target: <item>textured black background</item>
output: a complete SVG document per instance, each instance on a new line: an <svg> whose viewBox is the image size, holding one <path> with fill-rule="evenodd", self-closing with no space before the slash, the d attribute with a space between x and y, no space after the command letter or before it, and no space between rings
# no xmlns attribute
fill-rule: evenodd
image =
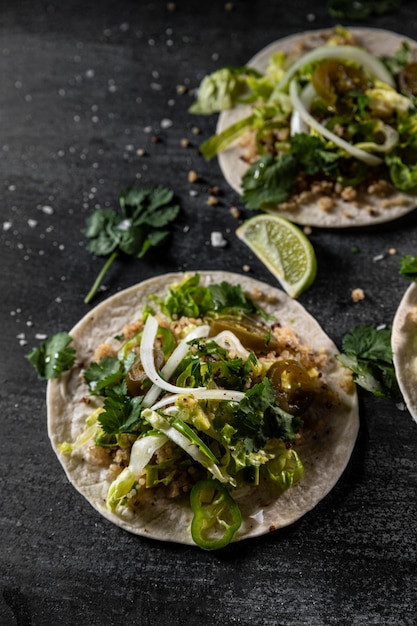
<svg viewBox="0 0 417 626"><path fill-rule="evenodd" d="M254 277L276 283L267 270L251 256L234 232L239 222L228 211L235 204L248 218L238 197L224 182L216 161L206 164L198 154L198 144L215 130L215 117L197 118L187 113L195 89L203 75L225 64L242 64L268 43L293 32L335 25L323 1L234 0L232 10L226 10L225 2L178 0L174 11L166 1L106 0L101 2L18 0L0 5L0 116L1 306L0 519L0 623L6 625L101 624L246 625L415 624L417 501L417 426L399 405L361 394L361 431L351 462L332 494L296 524L265 537L231 546L223 553L210 554L194 548L160 543L132 536L104 520L71 488L49 444L46 427L45 385L39 381L24 355L45 336L69 329L89 310L83 300L103 262L85 251L84 220L94 207L117 206L118 193L128 186L166 185L175 191L183 208L168 249L135 261L115 263L97 300L155 274L184 269L224 269L239 272L247 262ZM399 274L399 257L417 253L417 224L413 213L404 220L374 229L343 231L313 230L311 240L317 252L319 268L316 282L300 299L340 347L342 336L357 324L389 325L407 284ZM417 24L417 9L411 0L394 14L366 20L365 25L390 29L414 37ZM220 229L229 244L220 249L210 246L210 232ZM218 206L209 206L206 202L212 185L221 188ZM354 305L349 294L356 286L364 289L366 299ZM197 184L187 182L191 168L200 175ZM181 147L182 138L190 139L190 147Z"/></svg>

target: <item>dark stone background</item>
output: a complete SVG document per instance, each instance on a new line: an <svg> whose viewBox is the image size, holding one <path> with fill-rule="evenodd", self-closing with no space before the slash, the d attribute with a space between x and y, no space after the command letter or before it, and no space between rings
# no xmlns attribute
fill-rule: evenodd
<svg viewBox="0 0 417 626"><path fill-rule="evenodd" d="M293 526L270 535L229 547L225 552L212 554L190 547L159 543L130 535L101 518L68 483L47 439L44 383L39 382L24 355L45 336L69 329L90 309L82 302L103 262L86 251L83 232L86 216L96 207L116 207L119 193L129 185L148 187L161 184L174 189L183 209L168 249L147 255L142 261L120 261L113 266L99 299L151 276L173 270L222 268L240 273L247 262L254 277L275 283L274 279L234 235L238 222L228 211L233 204L242 210L242 219L249 216L236 195L224 181L216 161L207 164L198 154L198 144L215 130L215 117L196 118L186 112L192 101L191 91L205 74L225 64L241 65L267 44L289 33L335 25L323 1L234 0L232 10L226 10L226 2L177 0L174 11L166 1L105 0L101 2L20 0L0 4L0 38L1 288L0 538L1 570L0 623L9 626L135 624L212 625L248 625L415 624L417 503L417 427L408 413L393 403L361 394L361 431L352 459L341 480L325 500ZM415 213L403 220L370 229L343 231L314 229L311 238L320 265L317 280L299 300L313 313L340 348L342 338L355 324L389 325L408 283L398 274L401 255L416 254L417 230ZM396 12L359 23L396 31L414 37L417 24L416 3L408 1ZM217 250L210 245L211 230L221 230L229 245ZM206 202L212 185L220 187L219 205L210 207ZM349 294L356 286L365 290L365 300L354 305ZM197 184L187 182L191 168L200 175ZM190 139L190 147L181 147L182 138ZM187 93L177 93L179 85L187 87Z"/></svg>

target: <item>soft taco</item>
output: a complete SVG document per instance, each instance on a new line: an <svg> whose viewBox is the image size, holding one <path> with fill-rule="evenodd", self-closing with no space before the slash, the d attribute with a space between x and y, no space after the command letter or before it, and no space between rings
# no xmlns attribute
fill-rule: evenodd
<svg viewBox="0 0 417 626"><path fill-rule="evenodd" d="M415 208L417 183L415 130L417 121L415 98L417 91L417 43L404 36L380 29L338 27L328 31L313 31L292 35L268 45L242 67L225 67L205 77L199 86L197 99L189 110L196 114L220 113L215 134L199 147L204 157L210 159L217 155L225 179L241 196L247 208L275 212L298 224L325 227L351 227L381 223L401 217Z"/></svg>
<svg viewBox="0 0 417 626"><path fill-rule="evenodd" d="M357 396L351 375L336 358L336 347L309 313L298 303L276 288L245 276L220 271L191 274L175 273L152 278L121 292L92 309L70 332L78 358L71 370L48 382L47 398L49 435L54 449L71 483L102 515L124 529L146 537L215 549L236 541L264 534L292 523L313 508L335 485L349 461L358 432Z"/></svg>
<svg viewBox="0 0 417 626"><path fill-rule="evenodd" d="M416 383L417 373L417 284L412 283L406 291L399 305L393 321L392 332L392 343L393 361L397 379L403 398L408 409L414 420L417 421L417 387Z"/></svg>

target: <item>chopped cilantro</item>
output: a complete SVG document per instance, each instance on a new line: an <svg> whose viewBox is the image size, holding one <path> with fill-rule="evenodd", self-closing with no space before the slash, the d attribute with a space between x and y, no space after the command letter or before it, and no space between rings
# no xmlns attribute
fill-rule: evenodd
<svg viewBox="0 0 417 626"><path fill-rule="evenodd" d="M176 319L182 316L197 317L201 317L210 312L222 313L229 312L242 312L263 314L259 307L249 298L245 295L240 285L233 285L225 281L205 287L200 285L200 276L196 274L177 285L171 287L166 298L159 303L163 312L172 319Z"/></svg>
<svg viewBox="0 0 417 626"><path fill-rule="evenodd" d="M39 378L45 380L59 377L62 372L71 369L75 361L76 351L74 347L70 345L73 339L68 333L62 332L54 335L44 341L39 348L33 348L27 356L28 359L35 369Z"/></svg>
<svg viewBox="0 0 417 626"><path fill-rule="evenodd" d="M277 438L284 442L291 442L302 425L302 420L297 416L290 415L279 407L276 401L276 394L275 389L270 379L266 378L245 392L245 397L235 406L221 406L217 409L215 418L217 425L223 421L230 431L229 423L233 428L233 434L231 434L231 445L239 441L243 442L246 452L255 452L262 448L270 438Z"/></svg>
<svg viewBox="0 0 417 626"><path fill-rule="evenodd" d="M121 362L115 357L106 356L100 359L100 361L91 363L84 373L84 377L89 386L90 393L93 395L105 395L107 389L119 383L124 373Z"/></svg>
<svg viewBox="0 0 417 626"><path fill-rule="evenodd" d="M243 194L242 199L248 209L267 209L272 206L283 202L289 198L296 183L297 176L301 170L310 176L319 173L336 177L340 174L338 170L339 158L337 154L325 150L325 144L320 138L301 133L292 137L288 147L289 153L280 155L276 158L270 154L262 156L248 169L242 179Z"/></svg>
<svg viewBox="0 0 417 626"><path fill-rule="evenodd" d="M393 362L391 343L391 328L377 329L370 326L356 326L352 331L343 338L343 353L337 355L338 360L346 367L352 371L354 381L360 386L374 395L385 398L398 396L399 392Z"/></svg>
<svg viewBox="0 0 417 626"><path fill-rule="evenodd" d="M382 56L381 59L386 66L393 75L398 74L407 64L411 62L412 58L411 48L409 43L407 41L403 41L400 48L395 52L393 56Z"/></svg>
<svg viewBox="0 0 417 626"><path fill-rule="evenodd" d="M120 195L119 201L121 209L121 214L111 209L97 209L89 216L85 233L88 239L87 249L96 256L106 256L110 255L87 296L84 302L89 303L94 297L106 273L116 258L121 254L137 258L142 258L150 248L162 244L171 233L166 227L177 217L180 207L173 202L174 192L160 186L152 188L143 190L129 189Z"/></svg>
<svg viewBox="0 0 417 626"><path fill-rule="evenodd" d="M136 430L141 422L142 396L130 397L127 392L126 382L124 382L107 390L107 395L104 401L103 407L104 411L99 414L98 419L103 430L108 435L115 435L123 433L130 433Z"/></svg>

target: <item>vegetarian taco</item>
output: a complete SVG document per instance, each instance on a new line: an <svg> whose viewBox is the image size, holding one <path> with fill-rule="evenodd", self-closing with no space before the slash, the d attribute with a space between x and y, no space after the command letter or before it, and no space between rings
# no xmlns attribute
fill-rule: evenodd
<svg viewBox="0 0 417 626"><path fill-rule="evenodd" d="M194 274L175 273L152 278L121 292L92 309L70 332L77 358L72 367L47 383L48 431L54 449L71 483L102 515L119 526L138 535L214 549L239 540L264 534L292 523L313 508L335 485L349 461L358 431L358 410L356 390L350 373L336 358L336 347L309 313L282 291L254 279L227 272L202 272Z"/></svg>
<svg viewBox="0 0 417 626"><path fill-rule="evenodd" d="M240 194L247 208L275 212L299 224L326 227L345 227L369 225L397 219L415 208L417 183L416 103L417 87L417 44L404 36L378 29L338 27L329 31L313 31L292 35L271 44L257 54L244 67L224 67L205 77L199 86L197 99L189 110L196 114L220 113L215 134L199 147L206 160L217 155L221 169L228 183Z"/></svg>
<svg viewBox="0 0 417 626"><path fill-rule="evenodd" d="M399 305L393 321L392 332L392 344L393 360L398 384L407 407L414 420L417 421L417 387L416 383L417 371L417 283L412 283L406 291Z"/></svg>

